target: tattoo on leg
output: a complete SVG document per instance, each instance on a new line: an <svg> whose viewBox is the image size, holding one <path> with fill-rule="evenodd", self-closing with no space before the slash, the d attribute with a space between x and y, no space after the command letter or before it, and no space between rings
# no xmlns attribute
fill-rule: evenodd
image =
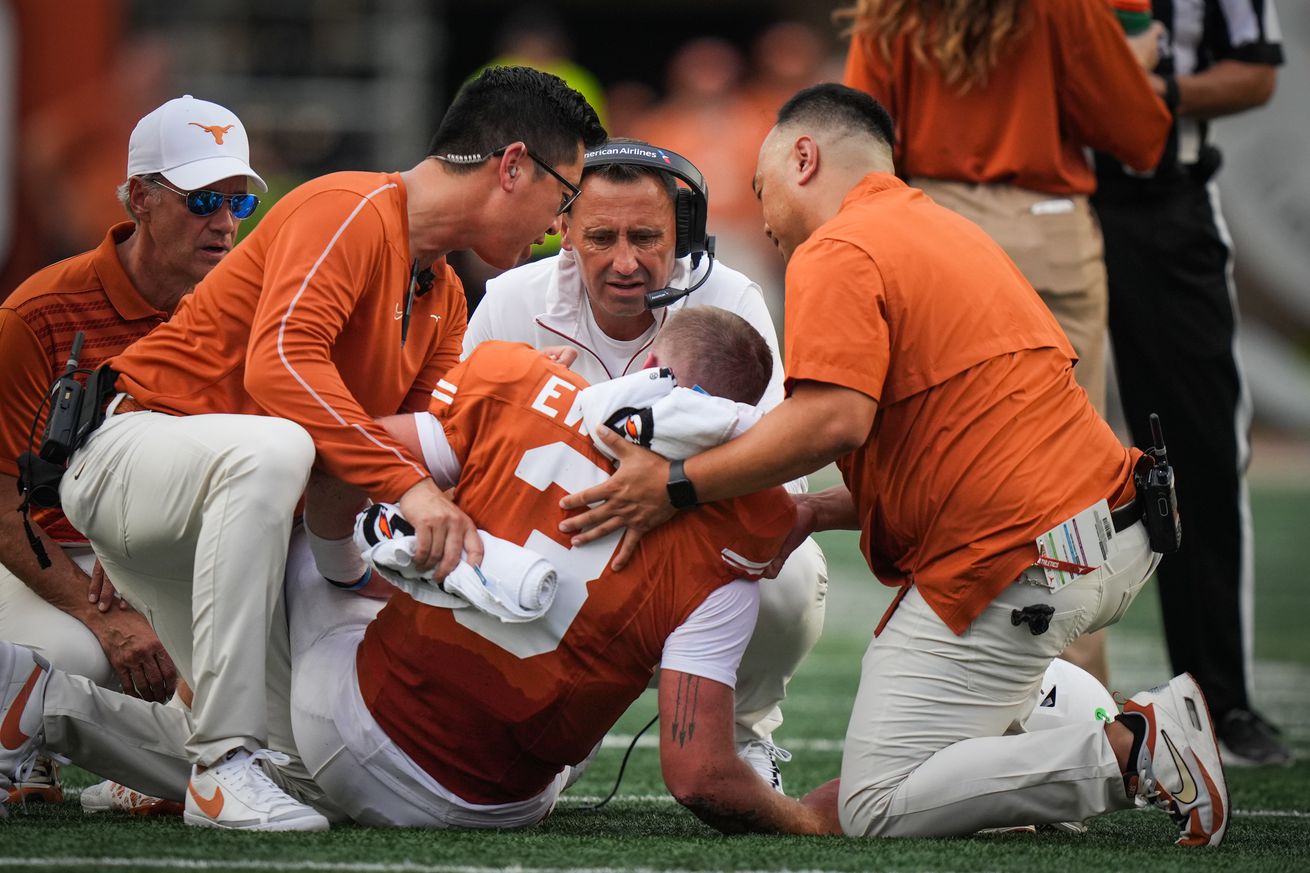
<svg viewBox="0 0 1310 873"><path fill-rule="evenodd" d="M670 725L670 738L682 747L693 738L695 729L700 677L682 675L679 680L676 692L676 702L674 715Z"/></svg>

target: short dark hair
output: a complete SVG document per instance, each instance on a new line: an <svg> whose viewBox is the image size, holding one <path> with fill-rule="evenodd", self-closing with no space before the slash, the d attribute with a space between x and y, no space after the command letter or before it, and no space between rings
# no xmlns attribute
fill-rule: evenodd
<svg viewBox="0 0 1310 873"><path fill-rule="evenodd" d="M709 394L752 405L759 403L773 375L773 356L765 339L750 323L735 313L715 306L708 305L685 308L669 316L656 337L653 347L662 364L671 368L680 385L689 388L697 385Z"/></svg>
<svg viewBox="0 0 1310 873"><path fill-rule="evenodd" d="M428 150L428 155L489 155L492 151L518 141L524 142L538 158L553 166L578 159L580 140L583 150L605 143L606 133L596 113L583 96L557 76L530 68L494 66L488 68L461 88L442 120ZM470 171L477 165L446 163L447 169L457 172Z"/></svg>
<svg viewBox="0 0 1310 873"><path fill-rule="evenodd" d="M618 184L632 184L638 182L643 176L655 179L668 196L671 203L675 202L678 185L676 178L670 173L646 165L617 163L608 163L595 166L583 166L582 181L593 175ZM635 144L648 145L642 141L625 137L615 137L608 140L608 145L621 144Z"/></svg>
<svg viewBox="0 0 1310 873"><path fill-rule="evenodd" d="M796 122L816 123L826 127L843 127L865 133L883 142L889 147L895 147L894 123L886 109L869 94L837 83L824 83L803 89L788 100L779 110L776 123L780 126Z"/></svg>

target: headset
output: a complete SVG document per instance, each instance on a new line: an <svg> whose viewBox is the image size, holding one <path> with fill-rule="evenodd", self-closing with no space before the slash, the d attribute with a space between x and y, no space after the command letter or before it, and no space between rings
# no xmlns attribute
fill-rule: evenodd
<svg viewBox="0 0 1310 873"><path fill-rule="evenodd" d="M702 173L689 161L677 153L638 141L611 142L585 153L583 170L608 165L628 165L654 169L671 175L685 183L687 188L679 187L675 197L675 258L690 257L692 270L697 269L703 256L709 257L704 276L684 290L668 287L647 292L644 296L645 307L651 310L670 305L703 285L712 271L715 255L715 238L706 234L708 211L708 189Z"/></svg>

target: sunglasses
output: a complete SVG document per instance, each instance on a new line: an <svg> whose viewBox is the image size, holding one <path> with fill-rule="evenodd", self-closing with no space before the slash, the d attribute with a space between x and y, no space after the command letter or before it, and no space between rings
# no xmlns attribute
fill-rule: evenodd
<svg viewBox="0 0 1310 873"><path fill-rule="evenodd" d="M567 213L581 193L581 189L561 175L555 168L527 148L526 153L531 160L562 184L566 190L561 196L561 203L557 211L557 216ZM509 146L504 146L484 155L477 154L467 155L432 155L438 159L449 163L464 164L478 163L494 157L502 157Z"/></svg>
<svg viewBox="0 0 1310 873"><path fill-rule="evenodd" d="M187 208L192 214L202 217L210 216L226 202L233 217L239 220L249 217L256 209L259 203L259 197L250 193L229 195L209 190L200 190L185 192L174 188L159 180L154 180L157 186L183 197Z"/></svg>

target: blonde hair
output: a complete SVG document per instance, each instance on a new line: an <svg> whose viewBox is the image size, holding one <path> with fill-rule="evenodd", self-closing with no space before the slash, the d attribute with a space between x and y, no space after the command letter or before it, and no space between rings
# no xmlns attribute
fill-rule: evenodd
<svg viewBox="0 0 1310 873"><path fill-rule="evenodd" d="M1004 50L1027 26L1026 14L1029 0L856 0L856 5L835 11L834 19L852 21L845 35L867 35L875 41L884 58L890 61L892 42L903 34L907 35L913 55L920 64L936 63L948 85L957 86L961 93L986 84L989 74L998 64Z"/></svg>

